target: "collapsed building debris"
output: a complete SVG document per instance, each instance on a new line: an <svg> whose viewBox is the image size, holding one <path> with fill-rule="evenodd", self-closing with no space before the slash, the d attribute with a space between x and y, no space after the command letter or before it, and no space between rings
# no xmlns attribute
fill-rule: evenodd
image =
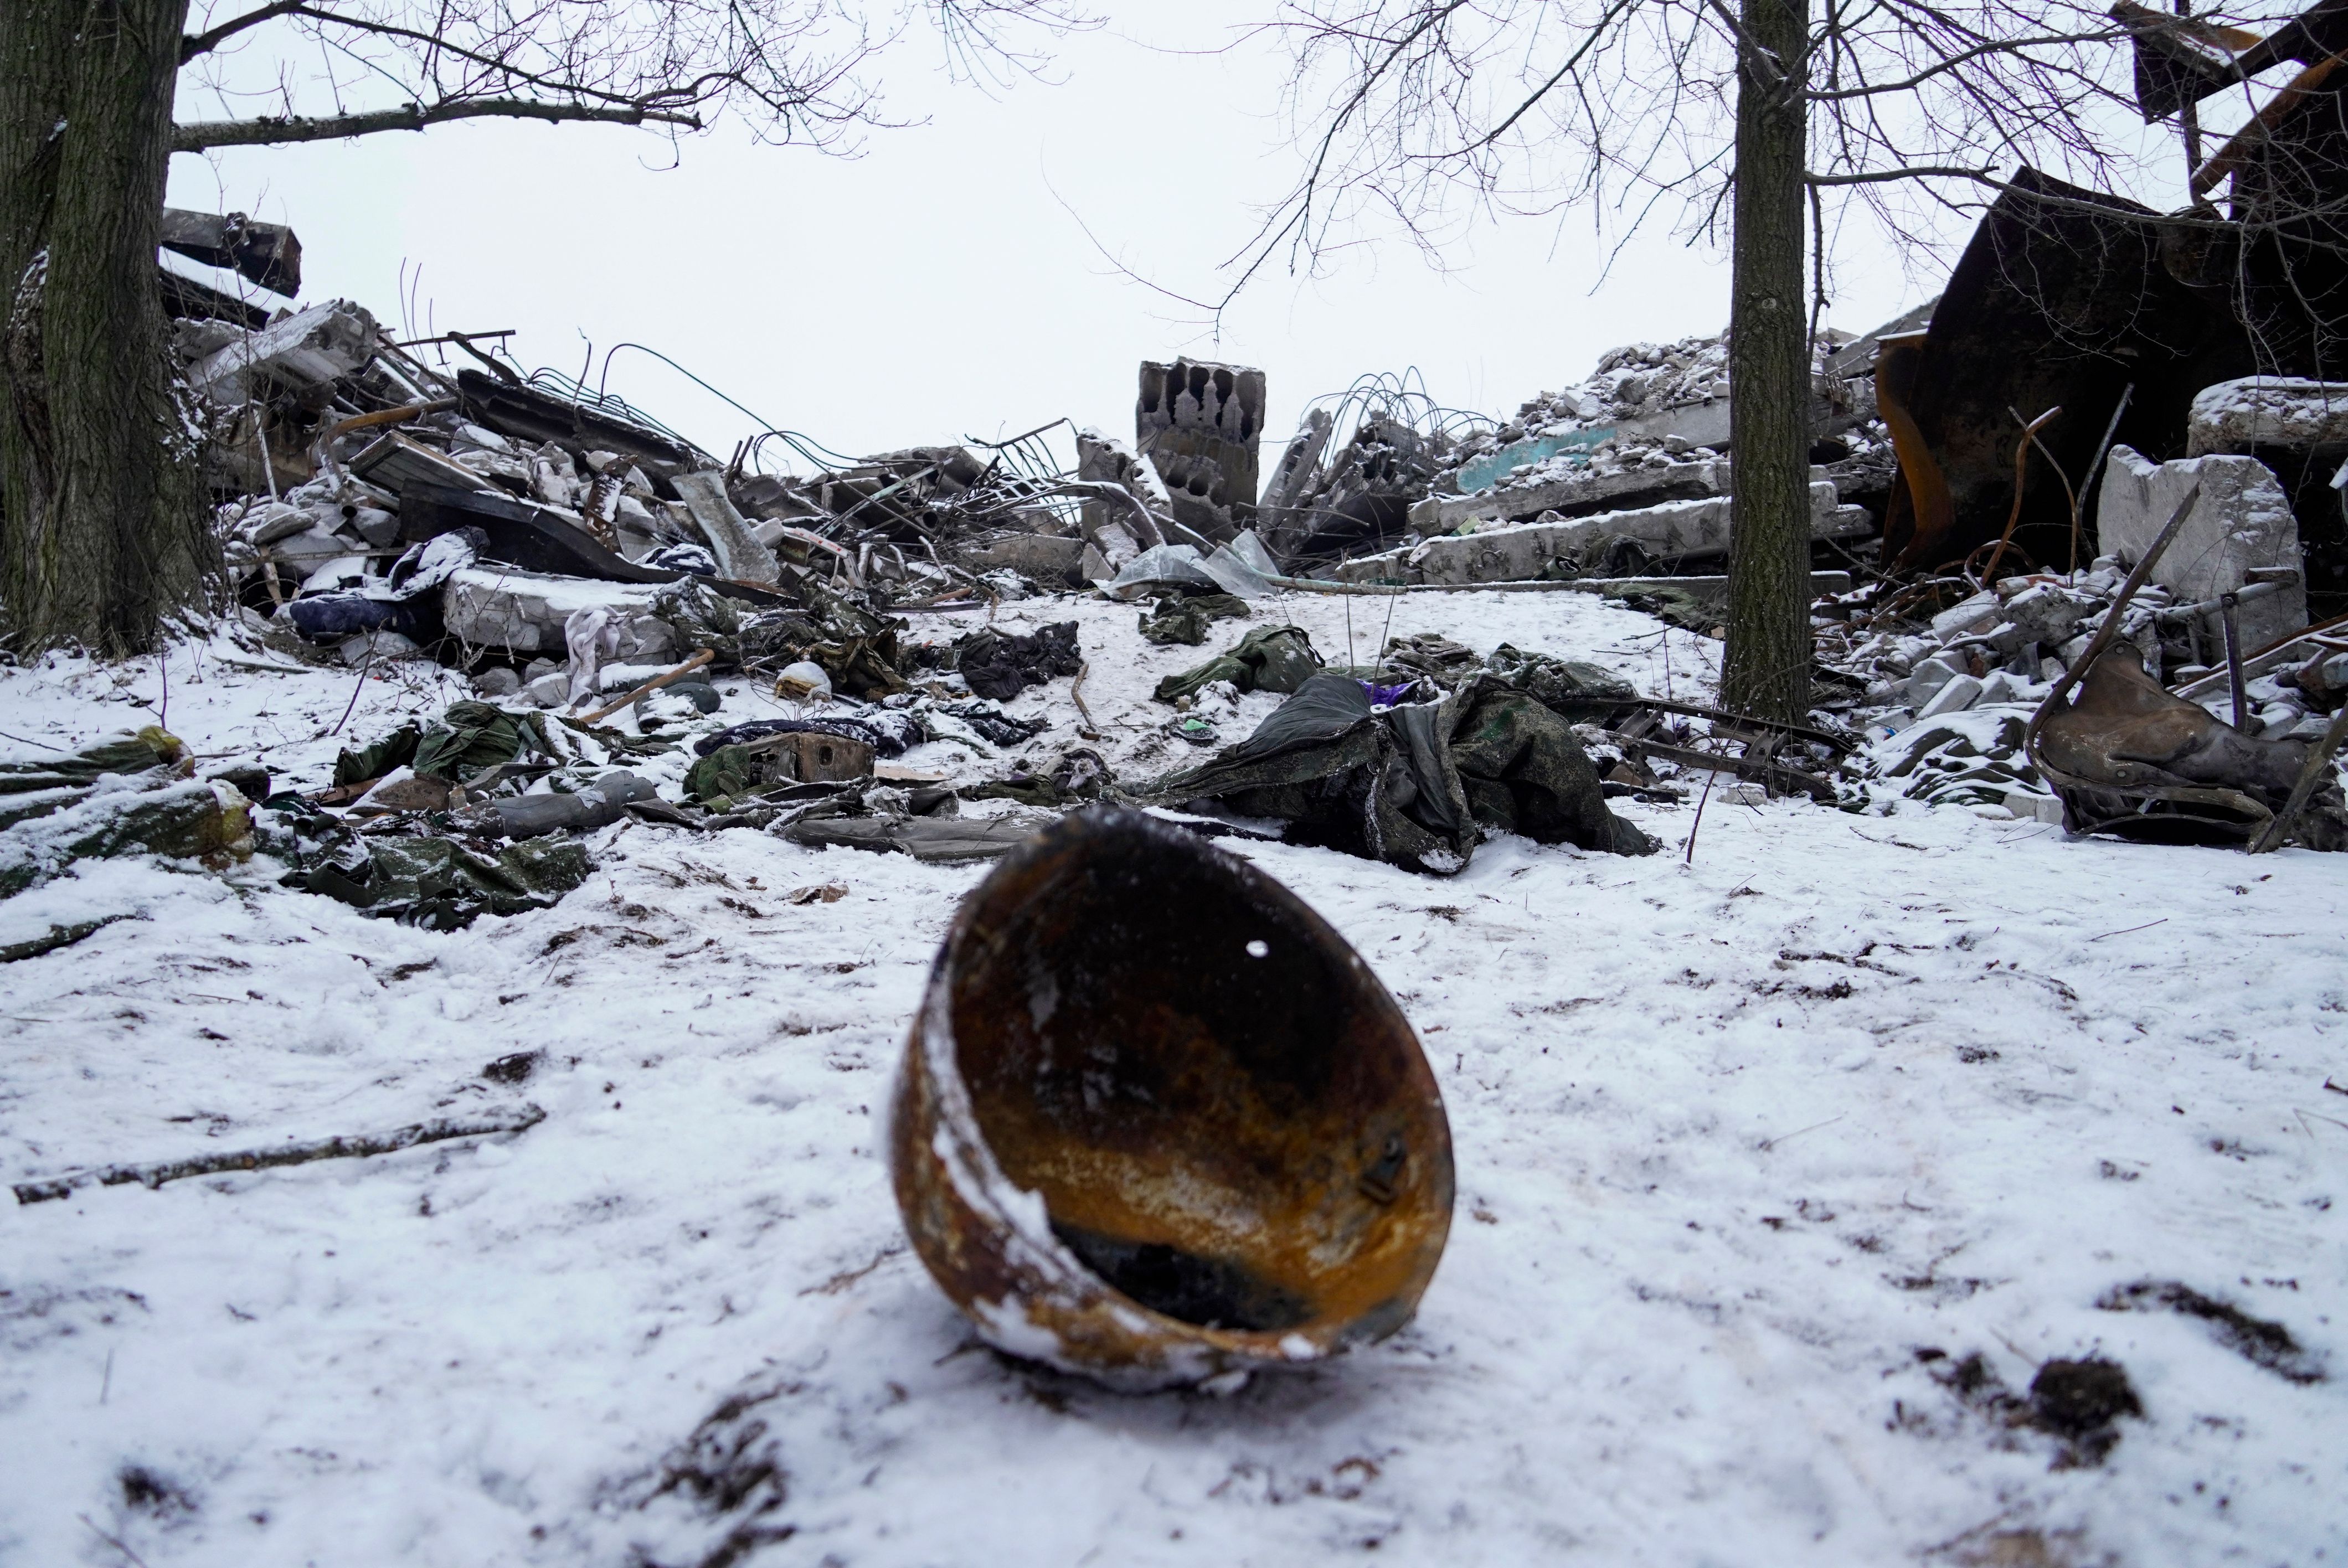
<svg viewBox="0 0 2348 1568"><path fill-rule="evenodd" d="M1632 854L1655 847L1605 801L1673 798L1675 775L1728 774L1825 803L1863 806L1872 788L2101 829L2127 814L2082 792L2127 774L2084 761L2081 725L2105 708L2195 739L2143 763L2260 803L2238 820L2270 825L2348 683L2347 643L2303 630L2347 495L2342 386L2244 361L2240 322L2178 279L2176 238L2122 204L2024 175L1993 210L1941 298L1857 338L1823 332L1815 346L1811 505L1822 711L1810 726L1756 725L1610 687L1587 667L1423 637L1393 641L1367 665L1332 669L1271 595L1501 588L1590 591L1717 636L1735 526L1725 333L1614 350L1581 383L1529 399L1504 424L1442 407L1411 378L1373 377L1310 406L1267 474L1257 459L1268 401L1262 371L1182 359L1142 365L1132 443L1058 421L1014 436L849 457L792 433L767 430L721 458L600 388L507 363L488 333L399 344L359 304L335 300L257 320L188 294L176 339L187 382L211 412L219 529L243 601L283 651L370 671L418 658L462 667L480 697L345 758L326 789L271 798L260 835L300 880L374 913L443 925L549 901L586 874L582 837L628 821L696 831L731 826L947 861L1000 855L1041 816L963 816L964 800L1052 810L1103 797L1199 810L1442 875L1494 831ZM1066 745L973 781L902 768L907 748L949 738L982 759L1028 744L1045 723L995 705L1066 680L1079 740L1098 741L1076 621L991 625L1005 601L1074 589L1135 603L1147 641L1204 647L1221 620L1241 620L1225 651L1156 683L1174 719L1132 726L1214 748L1251 692L1289 700L1198 765L1123 781L1097 752ZM299 286L300 243L283 228L180 215L168 227L176 251L285 292ZM2111 330L2020 357L1991 346L2067 302ZM2122 592L2182 492L2198 497L2149 579ZM2034 747L2032 718L2065 675L2084 694ZM1969 568L1902 585L1878 548L1905 562L1971 558ZM2075 407L2021 433L2003 405L2044 396ZM747 680L795 718L728 711ZM967 610L991 624L919 635L915 618ZM2099 635L2134 653L2087 671L2077 661ZM2085 241L2084 255L2040 277L2046 245ZM2041 571L2058 535L2078 561Z"/></svg>
<svg viewBox="0 0 2348 1568"><path fill-rule="evenodd" d="M1455 1194L1449 1129L1432 1074L1407 1020L1369 968L1323 918L1258 868L1169 824L1133 811L1097 807L1071 815L1019 848L965 900L945 938L902 1059L888 1132L896 1197L916 1255L984 1338L1009 1353L1134 1389L1189 1384L1230 1392L1257 1369L1304 1366L1407 1324L1444 1252Z"/></svg>

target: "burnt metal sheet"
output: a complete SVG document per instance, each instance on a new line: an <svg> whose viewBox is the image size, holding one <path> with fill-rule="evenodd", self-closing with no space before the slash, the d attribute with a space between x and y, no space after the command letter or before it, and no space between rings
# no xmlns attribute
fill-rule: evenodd
<svg viewBox="0 0 2348 1568"><path fill-rule="evenodd" d="M678 582L685 574L636 565L605 548L581 528L552 510L498 491L418 481L408 484L400 493L402 539L421 541L460 528L479 528L488 539L482 557L528 571L645 585ZM721 579L697 579L723 596L764 607L794 602L778 592Z"/></svg>
<svg viewBox="0 0 2348 1568"><path fill-rule="evenodd" d="M2227 304L2227 291L2197 292L2162 265L2163 220L2147 208L2022 169L1984 218L1952 272L1912 365L1893 390L1913 428L1902 453L1921 443L1946 489L1946 512L1932 495L1929 472L1905 465L1886 515L1885 551L1900 568L1929 569L1961 560L2002 532L2014 501L2015 409L2030 419L2057 405L2065 412L2039 437L2083 494L2092 492L2085 472L2127 387L2135 386L2115 439L2157 458L2183 456L2190 399L2203 386L2260 369L2249 338ZM2071 509L2062 480L2041 460L2026 470L2017 540L2039 562L2066 558Z"/></svg>
<svg viewBox="0 0 2348 1568"><path fill-rule="evenodd" d="M2259 739L2241 733L2199 705L2178 697L2147 675L2133 645L2116 641L2098 658L2082 681L2074 704L2054 708L2032 734L2030 759L2056 787L2065 804L2067 824L2075 833L2103 832L2158 842L2246 842L2257 836L2289 795L2308 753L2306 742Z"/></svg>
<svg viewBox="0 0 2348 1568"><path fill-rule="evenodd" d="M1125 808L1095 808L1063 820L1013 853L964 902L946 937L905 1050L891 1118L891 1156L898 1201L915 1250L938 1283L997 1348L1133 1389L1225 1378L1257 1368L1301 1365L1394 1332L1412 1317L1447 1238L1455 1188L1449 1132L1437 1088L1406 1019L1352 948L1299 898L1252 866L1164 821Z"/></svg>
<svg viewBox="0 0 2348 1568"><path fill-rule="evenodd" d="M2136 96L2146 123L2176 113L2221 89L2245 82L2287 60L2312 67L2348 47L2348 0L2323 0L2265 37L2244 30L2153 9L2130 0L2119 0L2106 13L2130 33L2135 44Z"/></svg>

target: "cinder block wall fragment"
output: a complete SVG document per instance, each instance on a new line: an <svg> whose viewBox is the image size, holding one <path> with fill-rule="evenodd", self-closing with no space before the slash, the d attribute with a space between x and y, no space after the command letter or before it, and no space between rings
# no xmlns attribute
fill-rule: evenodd
<svg viewBox="0 0 2348 1568"><path fill-rule="evenodd" d="M1136 421L1137 450L1150 459L1168 488L1176 520L1214 540L1227 540L1252 522L1260 483L1258 446L1264 426L1267 380L1262 370L1180 358L1169 364L1148 362L1141 364Z"/></svg>

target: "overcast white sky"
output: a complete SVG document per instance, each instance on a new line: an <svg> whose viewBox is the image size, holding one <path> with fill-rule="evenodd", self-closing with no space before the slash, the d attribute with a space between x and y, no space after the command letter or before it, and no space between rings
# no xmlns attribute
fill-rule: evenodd
<svg viewBox="0 0 2348 1568"><path fill-rule="evenodd" d="M1317 282L1271 276L1241 300L1219 343L1106 262L1071 211L1128 265L1192 295L1220 292L1217 265L1252 232L1255 208L1282 192L1295 168L1276 114L1283 61L1264 43L1207 54L1268 9L1262 0L1192 0L1183 5L1119 4L1111 27L1066 42L1054 77L991 96L944 79L937 47L919 37L891 56L885 77L891 112L926 124L870 133L860 159L751 144L736 128L685 141L673 169L665 141L624 128L481 123L304 147L242 149L172 159L170 200L293 223L304 243L305 302L344 295L401 324L401 267L419 279L410 331L514 328L517 358L578 373L588 354L630 341L657 347L769 421L852 453L1021 431L1065 415L1130 436L1137 363L1185 351L1266 369L1275 440L1307 401L1367 373L1416 367L1439 401L1493 414L1588 374L1608 347L1716 330L1727 314L1725 258L1657 228L1612 266L1587 218L1489 225L1450 252L1447 274L1399 241L1362 246ZM623 350L610 364L610 386L721 455L757 426L655 361ZM1928 296L1938 285L1908 280L1890 254L1858 246L1841 255L1832 324L1860 331Z"/></svg>

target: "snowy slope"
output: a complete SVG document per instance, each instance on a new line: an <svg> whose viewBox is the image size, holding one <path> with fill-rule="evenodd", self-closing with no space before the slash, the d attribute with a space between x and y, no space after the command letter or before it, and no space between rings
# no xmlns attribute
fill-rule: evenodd
<svg viewBox="0 0 2348 1568"><path fill-rule="evenodd" d="M0 1168L9 1177L375 1129L527 1100L549 1116L516 1138L0 1207L0 1554L5 1563L702 1563L894 1564L1419 1563L2320 1563L2348 1553L2348 1401L2339 1317L2348 1276L2348 1095L2341 860L2067 842L2053 828L1906 804L1893 816L1714 801L1687 865L1688 806L1627 806L1671 851L1636 861L1497 840L1449 881L1299 847L1242 846L1354 940L1418 1026L1453 1118L1461 1203L1449 1252L1415 1325L1388 1344L1230 1396L1116 1397L984 1351L904 1250L873 1122L926 966L954 904L983 870L626 825L597 840L598 874L555 909L436 936L276 888L265 865L222 876L118 862L0 904L0 942L57 919L135 912L70 949L0 968ZM205 753L263 744L302 783L323 773L351 676L239 671L211 647L173 661L170 727ZM1456 594L1403 600L1394 629L1591 656L1660 691L1667 645L1682 697L1704 644L1579 595ZM2058 1468L2064 1447L1950 1384L1972 1353L2016 1394L2041 1361L2100 1354L2123 1363L2144 1406L2101 1466ZM1081 620L1091 703L1130 771L1196 755L1148 729L1148 685L1209 651L1140 644L1132 610L1069 601L1017 606L1026 620ZM60 746L152 717L156 671L59 665L0 677L0 731ZM2270 1370L2196 1317L2095 1305L2140 1280L2176 1281L2287 1327L2304 1353ZM345 741L459 692L369 681ZM1276 608L1341 650L1343 601L1293 598ZM521 1084L484 1081L485 1063L544 1050ZM790 889L836 880L841 901L791 906ZM1014 706L1069 715L1064 682Z"/></svg>

